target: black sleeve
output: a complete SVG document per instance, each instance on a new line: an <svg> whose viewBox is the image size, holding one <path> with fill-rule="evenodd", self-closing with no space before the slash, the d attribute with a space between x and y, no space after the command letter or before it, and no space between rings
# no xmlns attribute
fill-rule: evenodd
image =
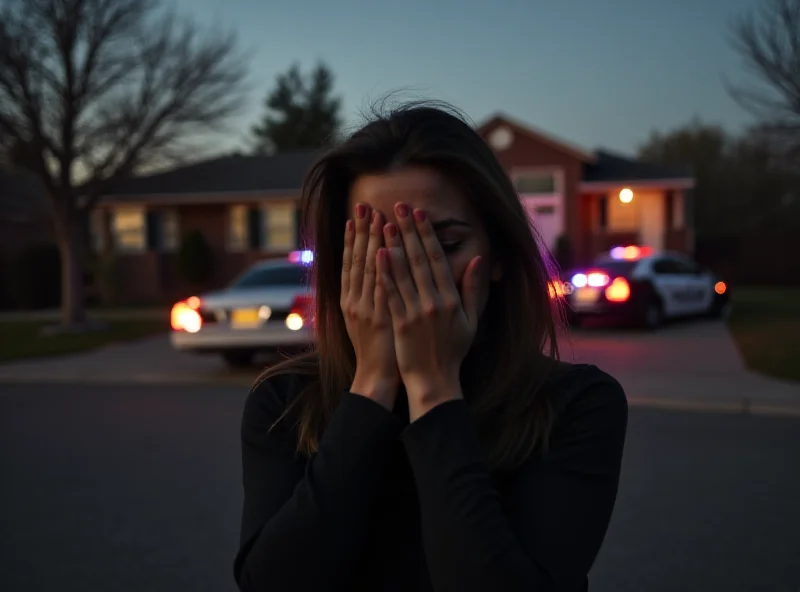
<svg viewBox="0 0 800 592"><path fill-rule="evenodd" d="M488 472L465 402L457 401L442 404L409 426L401 436L415 475L420 503L424 546L432 581L436 590L483 591L487 590L522 591L564 591L581 590L607 530L616 497L627 422L627 402L622 388L614 379L591 366L573 393L573 398L554 428L550 451L538 462L527 462L513 475L510 490L502 500Z"/></svg>
<svg viewBox="0 0 800 592"><path fill-rule="evenodd" d="M402 422L379 404L358 395L345 393L320 442L319 451L307 460L296 454L296 438L291 422L281 422L270 432L270 427L281 414L287 394L276 392L275 384L262 384L247 397L241 431L244 492L244 503L241 532L241 547L234 564L235 579L241 591L338 590L345 586L364 538L371 504L389 448L402 429Z"/></svg>

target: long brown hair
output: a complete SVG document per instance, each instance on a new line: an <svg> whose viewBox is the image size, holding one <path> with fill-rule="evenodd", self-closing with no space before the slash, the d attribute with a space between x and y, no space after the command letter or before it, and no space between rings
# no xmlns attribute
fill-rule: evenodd
<svg viewBox="0 0 800 592"><path fill-rule="evenodd" d="M321 157L310 169L302 190L302 218L306 239L315 251L312 276L315 299L316 342L311 351L265 370L258 382L279 374L296 373L308 375L305 388L289 403L298 424L298 452L312 455L342 395L351 386L356 361L340 307L341 266L348 197L353 182L362 175L381 173L402 166L427 166L437 170L458 186L485 225L494 257L502 263L503 277L491 285L488 301L472 347L462 367L462 388L487 458L493 468L513 468L539 448L546 446L553 422L553 407L541 387L557 366L560 317L558 303L549 296L550 261L528 219L511 181L487 144L453 108L437 103L410 103L385 113L375 112L368 123Z"/></svg>

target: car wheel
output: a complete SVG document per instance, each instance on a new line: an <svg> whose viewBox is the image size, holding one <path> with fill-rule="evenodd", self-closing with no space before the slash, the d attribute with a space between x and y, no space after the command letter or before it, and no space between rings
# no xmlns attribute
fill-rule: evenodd
<svg viewBox="0 0 800 592"><path fill-rule="evenodd" d="M722 302L715 300L712 304L707 314L708 318L726 320L730 317L732 309L732 304L730 301Z"/></svg>
<svg viewBox="0 0 800 592"><path fill-rule="evenodd" d="M254 352L247 350L231 350L227 351L223 351L221 355L226 364L231 368L246 368L252 366L254 359Z"/></svg>
<svg viewBox="0 0 800 592"><path fill-rule="evenodd" d="M654 330L658 328L663 324L664 318L663 308L660 302L656 299L652 299L647 304L642 312L641 321L642 327L648 330Z"/></svg>

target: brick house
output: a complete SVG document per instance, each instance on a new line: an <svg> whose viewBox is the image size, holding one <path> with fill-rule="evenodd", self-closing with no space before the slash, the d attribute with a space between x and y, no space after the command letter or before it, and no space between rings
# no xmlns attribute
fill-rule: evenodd
<svg viewBox="0 0 800 592"><path fill-rule="evenodd" d="M246 266L264 257L281 256L299 247L298 204L303 177L315 159L316 152L298 152L267 157L231 155L148 176L134 178L112 194L104 196L93 212L92 235L96 250L113 249L122 283L121 292L129 302L146 302L185 297L192 289L181 281L175 265L180 236L192 230L202 230L215 254L215 276L210 284L217 286L228 282ZM634 243L689 252L693 241L687 204L693 180L687 172L671 170L605 152L586 152L503 115L494 116L477 129L497 154L519 192L547 247L555 251L559 242L568 242L574 263L586 262L599 252L619 243Z"/></svg>

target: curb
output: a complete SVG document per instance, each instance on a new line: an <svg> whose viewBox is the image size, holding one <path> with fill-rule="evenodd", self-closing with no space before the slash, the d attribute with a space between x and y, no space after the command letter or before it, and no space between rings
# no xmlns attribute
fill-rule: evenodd
<svg viewBox="0 0 800 592"><path fill-rule="evenodd" d="M659 397L650 397L628 396L629 407L662 410L670 410L687 412L761 416L768 417L779 417L800 418L800 399L796 405L765 404L754 403L749 399L713 402L697 401Z"/></svg>
<svg viewBox="0 0 800 592"><path fill-rule="evenodd" d="M0 372L0 386L4 384L35 384L42 385L55 384L124 386L129 385L168 385L236 386L250 388L258 376L219 376L215 377L183 375L170 376L162 374L139 374L127 377L111 376L64 376L45 379L41 377L4 375ZM800 398L796 404L760 404L747 399L709 402L661 397L635 396L627 397L629 407L636 408L671 411L788 418L800 418Z"/></svg>

